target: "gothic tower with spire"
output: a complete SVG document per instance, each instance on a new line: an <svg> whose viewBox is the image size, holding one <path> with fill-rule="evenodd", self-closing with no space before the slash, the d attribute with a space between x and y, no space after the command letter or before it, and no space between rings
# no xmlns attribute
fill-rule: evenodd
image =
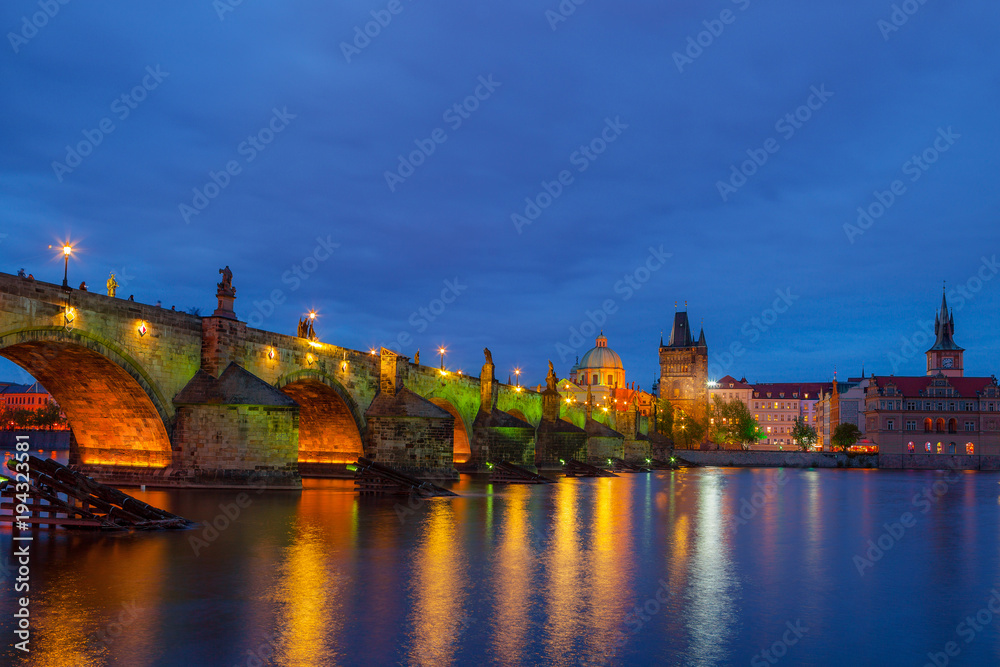
<svg viewBox="0 0 1000 667"><path fill-rule="evenodd" d="M661 372L659 383L659 397L671 402L675 409L679 408L689 415L701 418L706 414L709 399L708 382L708 350L703 327L696 341L692 334L686 310L676 312L668 341L665 345L661 337L659 352L659 360Z"/></svg>
<svg viewBox="0 0 1000 667"><path fill-rule="evenodd" d="M941 307L935 318L935 344L926 352L927 360L927 376L934 376L940 374L950 377L962 377L964 373L963 358L964 349L958 346L954 340L954 318L953 311L949 311L946 298L946 293L943 293Z"/></svg>

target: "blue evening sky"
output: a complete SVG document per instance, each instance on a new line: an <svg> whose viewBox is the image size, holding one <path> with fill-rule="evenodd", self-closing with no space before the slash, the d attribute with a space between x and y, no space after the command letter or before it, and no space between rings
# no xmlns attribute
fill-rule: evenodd
<svg viewBox="0 0 1000 667"><path fill-rule="evenodd" d="M322 314L316 329L323 340L359 349L392 344L431 363L441 342L449 348L447 363L478 374L484 345L491 348L502 380L518 364L528 382L540 382L551 358L561 376L593 342L588 313L594 316L625 363L628 379L648 389L657 376L658 339L686 300L695 330L703 320L716 375L726 372L755 381L826 381L834 371L921 374L924 355L900 352L939 305L942 281L947 279L968 375L998 371L998 209L1000 5L984 0L895 4L857 0L821 3L716 0L711 2L440 2L196 1L103 3L9 0L0 7L0 136L0 270L60 283L63 264L47 246L69 239L78 244L69 279L99 289L114 270L124 297L211 312L218 267L232 267L238 316L264 328L294 334L297 317L313 306ZM858 222L860 206L879 216ZM22 379L5 361L3 377ZM266 303L277 289L284 303Z"/></svg>

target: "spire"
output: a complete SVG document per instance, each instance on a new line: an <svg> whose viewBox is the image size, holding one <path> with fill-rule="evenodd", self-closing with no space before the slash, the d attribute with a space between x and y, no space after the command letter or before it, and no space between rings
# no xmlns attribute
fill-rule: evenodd
<svg viewBox="0 0 1000 667"><path fill-rule="evenodd" d="M694 345L691 333L688 319L688 315L686 311L680 311L675 313L674 323L669 336L668 347L693 347Z"/></svg>
<svg viewBox="0 0 1000 667"><path fill-rule="evenodd" d="M663 330L661 330L660 344L660 348L664 346L663 341Z"/></svg>
<svg viewBox="0 0 1000 667"><path fill-rule="evenodd" d="M936 315L935 322L935 335L936 339L934 344L930 350L950 350L961 351L962 349L954 341L954 319L953 312L949 312L947 301L946 287L943 287L942 300L940 310Z"/></svg>
<svg viewBox="0 0 1000 667"><path fill-rule="evenodd" d="M703 327L702 325L697 343L699 347L707 347L707 344Z"/></svg>

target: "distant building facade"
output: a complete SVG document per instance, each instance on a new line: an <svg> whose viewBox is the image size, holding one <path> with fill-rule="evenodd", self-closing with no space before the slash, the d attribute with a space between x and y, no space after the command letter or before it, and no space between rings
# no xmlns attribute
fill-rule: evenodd
<svg viewBox="0 0 1000 667"><path fill-rule="evenodd" d="M769 384L754 384L750 409L767 438L759 444L761 448L776 449L790 448L799 446L792 436L796 419L803 418L806 424L815 428L818 422L818 413L817 406L824 391L830 385L821 383L773 383Z"/></svg>
<svg viewBox="0 0 1000 667"><path fill-rule="evenodd" d="M995 377L964 377L964 351L954 340L954 314L948 308L945 295L935 321L935 342L927 352L927 371L925 376L872 376L865 392L865 417L867 438L875 443L883 453L980 454L1000 455L1000 388Z"/></svg>
<svg viewBox="0 0 1000 667"><path fill-rule="evenodd" d="M659 351L660 376L659 383L659 397L669 401L674 408L694 417L702 418L706 415L709 403L708 384L708 350L703 328L697 340L692 337L687 311L676 312L667 345L661 340Z"/></svg>
<svg viewBox="0 0 1000 667"><path fill-rule="evenodd" d="M738 380L729 375L727 375L717 381L709 384L709 402L710 406L715 404L716 397L724 401L739 400L750 408L753 391L753 387L747 383L746 378Z"/></svg>
<svg viewBox="0 0 1000 667"><path fill-rule="evenodd" d="M608 340L602 332L595 341L595 347L587 351L571 368L568 379L559 381L558 388L560 394L574 402L585 404L589 394L592 405L596 410L626 412L631 405L641 415L650 416L655 397L636 388L636 383L626 384L626 374L621 357L608 346Z"/></svg>

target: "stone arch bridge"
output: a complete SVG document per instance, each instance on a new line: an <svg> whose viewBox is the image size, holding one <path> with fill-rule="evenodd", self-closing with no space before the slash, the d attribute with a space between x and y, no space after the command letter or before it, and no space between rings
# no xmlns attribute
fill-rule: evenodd
<svg viewBox="0 0 1000 667"><path fill-rule="evenodd" d="M489 360L478 378L411 363L409 359L384 349L375 354L253 328L238 320L220 284L219 309L204 317L0 273L0 354L30 373L52 394L67 416L73 433L71 463L107 482L187 486L220 486L264 484L274 488L298 488L301 474L335 474L362 455L423 476L455 476L455 466L474 468L499 458L542 468L557 464L559 458L590 458L624 454L627 445L637 457L649 449L633 414L623 434L592 420L584 406L566 404L554 390L538 392L499 383Z"/></svg>

